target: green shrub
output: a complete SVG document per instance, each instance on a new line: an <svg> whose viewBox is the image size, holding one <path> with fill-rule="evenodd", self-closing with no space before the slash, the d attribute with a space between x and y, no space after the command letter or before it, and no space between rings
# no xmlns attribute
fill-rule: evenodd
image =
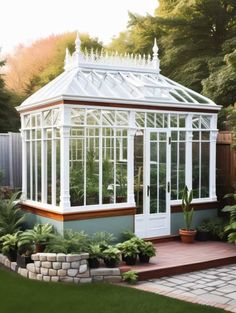
<svg viewBox="0 0 236 313"><path fill-rule="evenodd" d="M129 271L122 274L122 279L126 282L130 284L136 284L138 279L138 275L136 271Z"/></svg>
<svg viewBox="0 0 236 313"><path fill-rule="evenodd" d="M53 237L53 226L50 224L36 224L33 229L29 229L22 233L20 237L20 245L31 244L42 244L48 242L49 239Z"/></svg>

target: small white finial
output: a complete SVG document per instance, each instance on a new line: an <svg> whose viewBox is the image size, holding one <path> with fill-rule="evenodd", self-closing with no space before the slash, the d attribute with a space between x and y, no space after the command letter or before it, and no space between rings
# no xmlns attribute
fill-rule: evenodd
<svg viewBox="0 0 236 313"><path fill-rule="evenodd" d="M75 42L75 48L76 52L80 52L81 42L79 36L79 32L77 32L77 34Z"/></svg>
<svg viewBox="0 0 236 313"><path fill-rule="evenodd" d="M71 56L68 48L66 48L66 50L64 62L64 69L65 71L69 69L70 69L71 63Z"/></svg>
<svg viewBox="0 0 236 313"><path fill-rule="evenodd" d="M158 56L159 47L158 49L156 38L154 40L154 45L152 51L153 49L153 60L152 58L153 68L156 69L158 72L159 74L160 70L160 62Z"/></svg>

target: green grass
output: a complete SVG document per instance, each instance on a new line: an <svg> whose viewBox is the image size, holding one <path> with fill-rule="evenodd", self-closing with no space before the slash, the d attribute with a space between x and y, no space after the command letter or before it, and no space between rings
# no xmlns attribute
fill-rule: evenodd
<svg viewBox="0 0 236 313"><path fill-rule="evenodd" d="M92 284L80 285L53 283L47 283L29 280L19 276L16 274L5 269L0 268L0 312L3 313L48 313L76 313L132 313L163 313L183 313L187 312L196 313L216 313L225 312L223 310L184 302L150 293L140 291L126 287L104 284Z"/></svg>

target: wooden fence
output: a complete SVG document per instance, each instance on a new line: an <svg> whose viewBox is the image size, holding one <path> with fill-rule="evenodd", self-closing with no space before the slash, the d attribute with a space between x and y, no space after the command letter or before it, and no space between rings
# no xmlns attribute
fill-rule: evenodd
<svg viewBox="0 0 236 313"><path fill-rule="evenodd" d="M0 133L0 169L3 173L3 180L1 183L2 186L9 186L15 188L21 187L22 183L22 153L21 138L20 133Z"/></svg>
<svg viewBox="0 0 236 313"><path fill-rule="evenodd" d="M233 185L236 184L236 150L233 150L231 145L232 141L232 133L229 131L222 131L218 133L217 142L217 158L216 162L217 172L217 194L220 199L226 194L233 191L234 189Z"/></svg>

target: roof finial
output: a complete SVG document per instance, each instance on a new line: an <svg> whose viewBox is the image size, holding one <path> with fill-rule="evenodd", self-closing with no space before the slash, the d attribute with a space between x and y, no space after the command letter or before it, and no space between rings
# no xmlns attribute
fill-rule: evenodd
<svg viewBox="0 0 236 313"><path fill-rule="evenodd" d="M80 52L81 42L79 36L79 32L77 32L77 34L75 42L75 49L78 54Z"/></svg>
<svg viewBox="0 0 236 313"><path fill-rule="evenodd" d="M69 69L70 69L71 63L71 55L68 48L66 48L66 50L64 62L64 69L65 71Z"/></svg>
<svg viewBox="0 0 236 313"><path fill-rule="evenodd" d="M153 60L152 58L153 68L156 69L158 72L159 74L160 70L160 62L158 56L159 47L158 49L156 38L154 40L154 45L152 51L153 49Z"/></svg>

